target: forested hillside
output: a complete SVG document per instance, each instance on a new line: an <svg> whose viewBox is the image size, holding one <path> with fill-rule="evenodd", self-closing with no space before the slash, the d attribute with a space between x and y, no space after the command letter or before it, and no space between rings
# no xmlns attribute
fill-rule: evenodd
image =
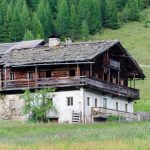
<svg viewBox="0 0 150 150"><path fill-rule="evenodd" d="M145 8L150 4L150 0L0 0L0 42L9 42L34 39L45 38L51 35L56 35L62 38L69 37L76 39L87 39L89 34L94 34L101 31L103 27L104 28L110 28L115 29L120 28L123 23L130 21L138 21L140 18L140 11Z"/></svg>

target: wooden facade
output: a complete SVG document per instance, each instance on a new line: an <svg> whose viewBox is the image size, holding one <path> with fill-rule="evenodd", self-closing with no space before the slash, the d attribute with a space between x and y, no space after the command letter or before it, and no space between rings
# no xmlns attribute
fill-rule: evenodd
<svg viewBox="0 0 150 150"><path fill-rule="evenodd" d="M128 78L132 79L136 77L133 74L133 77L129 75L130 70L123 68L126 64L127 65L125 61L122 61L115 56L114 55L114 51L107 51L104 53L96 57L90 62L86 62L82 63L78 62L74 63L57 64L55 65L51 64L29 65L31 66L4 67L1 68L1 83L0 87L1 91L14 90L22 89L23 90L27 88L32 88L34 89L44 87L56 87L54 88L60 87L83 86L88 86L106 92L110 93L113 95L123 96L128 98L131 100L135 99L139 99L139 90L134 89L128 86ZM118 56L122 54L117 54Z"/></svg>

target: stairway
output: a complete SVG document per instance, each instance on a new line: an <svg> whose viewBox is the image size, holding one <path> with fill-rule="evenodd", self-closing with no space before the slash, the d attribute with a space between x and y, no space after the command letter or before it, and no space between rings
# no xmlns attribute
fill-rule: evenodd
<svg viewBox="0 0 150 150"><path fill-rule="evenodd" d="M81 123L81 119L82 113L81 112L79 113L73 111L72 114L72 123Z"/></svg>

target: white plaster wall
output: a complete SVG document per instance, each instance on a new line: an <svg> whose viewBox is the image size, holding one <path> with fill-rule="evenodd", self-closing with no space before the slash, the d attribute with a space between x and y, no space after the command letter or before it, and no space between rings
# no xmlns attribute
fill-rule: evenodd
<svg viewBox="0 0 150 150"><path fill-rule="evenodd" d="M57 115L55 116L59 116L59 123L64 123L62 122L71 123L72 121L72 113L73 111L77 113L78 113L82 112L82 108L83 108L82 104L83 104L82 100L83 94L82 90L73 90L75 91L70 91L56 92L54 95L53 101L54 107L55 107L57 111ZM67 97L73 97L73 106L67 106ZM49 113L49 115L50 117L52 113Z"/></svg>
<svg viewBox="0 0 150 150"><path fill-rule="evenodd" d="M98 99L98 107L103 107L103 98L107 98L107 108L116 110L116 102L118 102L118 110L123 111L125 111L125 104L128 104L128 112L131 112L132 114L133 110L133 102L130 102L130 103L126 100L128 99L115 97L112 98L109 94L104 96L104 95L101 94L101 92L96 92L88 90L84 90L84 96L85 114L86 122L90 122L91 120L91 116L90 118L91 112L91 108L94 107L95 107L95 98ZM87 105L87 97L90 97L90 106Z"/></svg>
<svg viewBox="0 0 150 150"><path fill-rule="evenodd" d="M128 112L133 112L133 102L129 103L128 102L126 99L122 98L113 97L113 98L109 95L102 95L101 92L96 92L88 90L82 88L79 90L67 91L55 92L54 94L53 103L57 111L57 113L54 111L50 111L48 114L49 117L58 117L59 121L59 123L71 123L72 121L72 113L73 111L77 113L83 112L82 113L82 121L88 122L91 122L91 107L95 107L95 98L99 99L98 100L98 107L103 107L103 98L107 98L108 102L107 103L107 108L114 109L116 109L116 102L120 103L119 104L119 110L124 111L125 111L125 104L128 104ZM22 109L24 105L24 100L20 98L20 95L6 95L4 101L0 101L0 119L15 120L20 120L25 121L28 119L28 115L23 115L22 110ZM73 106L67 106L67 97L73 97ZM87 97L90 97L90 106L87 106ZM13 106L11 106L11 111L10 108L10 104L13 100ZM5 104L5 108L4 106Z"/></svg>

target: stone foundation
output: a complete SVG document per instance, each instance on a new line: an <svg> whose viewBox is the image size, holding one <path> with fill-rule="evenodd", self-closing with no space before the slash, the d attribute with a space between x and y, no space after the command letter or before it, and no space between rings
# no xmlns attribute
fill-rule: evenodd
<svg viewBox="0 0 150 150"><path fill-rule="evenodd" d="M7 120L22 121L27 121L28 119L28 115L24 115L23 112L24 100L20 98L20 97L19 93L18 95L2 95L0 98L0 120Z"/></svg>

